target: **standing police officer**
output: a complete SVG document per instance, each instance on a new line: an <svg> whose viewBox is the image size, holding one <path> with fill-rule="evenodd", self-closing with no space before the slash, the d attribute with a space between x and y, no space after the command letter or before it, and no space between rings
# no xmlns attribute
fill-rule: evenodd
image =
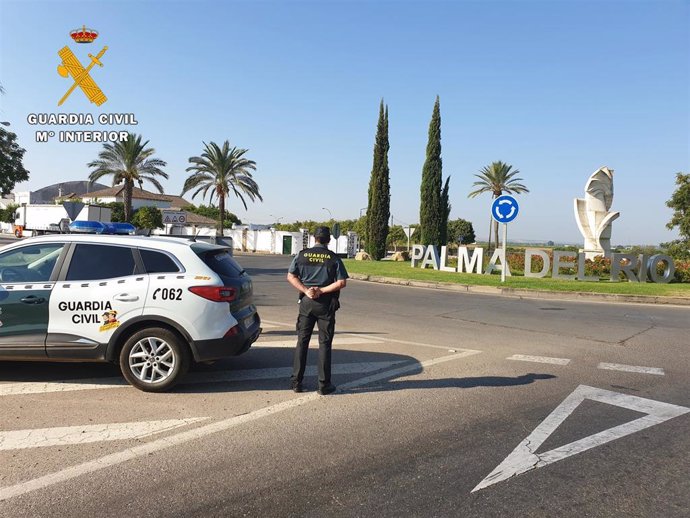
<svg viewBox="0 0 690 518"><path fill-rule="evenodd" d="M306 364L308 347L315 323L318 325L319 345L318 380L319 384L318 394L325 395L335 392L336 388L331 382L331 349L335 325L335 313L339 307L339 291L346 287L347 272L340 258L327 248L331 235L328 227L317 227L314 235L316 242L314 247L302 250L293 260L288 270L287 279L300 293L300 302L297 324L298 338L294 356L291 388L296 392L303 392L302 382Z"/></svg>

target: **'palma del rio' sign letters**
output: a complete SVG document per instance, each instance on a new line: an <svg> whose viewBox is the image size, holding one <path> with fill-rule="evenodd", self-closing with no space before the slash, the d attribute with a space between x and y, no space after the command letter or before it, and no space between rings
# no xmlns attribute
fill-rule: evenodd
<svg viewBox="0 0 690 518"><path fill-rule="evenodd" d="M511 276L510 268L506 261L504 249L496 249L484 272L483 270L484 248L476 247L471 250L466 247L459 247L458 254L457 267L448 266L447 246L430 246L414 245L411 254L411 267L425 268L429 266L440 271L464 273L491 274L494 270L501 271L504 267L507 276ZM585 281L600 281L599 276L589 276L585 274L585 254L565 251L553 251L553 265L546 251L539 249L525 249L525 277L543 278L551 271L552 278ZM621 273L631 282L644 282L667 283L674 278L675 266L671 256L660 254L651 256L613 253L611 257L611 281L617 282ZM543 264L542 270L536 272L532 272L532 259L537 256L542 258ZM562 268L577 268L577 274L560 273ZM664 265L662 274L657 270L660 264Z"/></svg>

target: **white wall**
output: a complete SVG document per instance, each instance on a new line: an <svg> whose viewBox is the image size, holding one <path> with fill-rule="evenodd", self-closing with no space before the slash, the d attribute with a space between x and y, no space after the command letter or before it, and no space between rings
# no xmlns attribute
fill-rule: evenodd
<svg viewBox="0 0 690 518"><path fill-rule="evenodd" d="M291 255L295 255L302 250L302 232L296 232L277 231L267 230L258 230L226 229L224 235L232 238L235 250L250 252L260 252L276 254L282 254L283 238L286 236L292 236L292 246ZM347 253L347 236L341 236L338 240L337 253ZM329 244L329 249L336 252L336 240L332 240ZM314 246L315 242L314 237L310 235L309 246ZM246 234L246 243L243 248L243 245Z"/></svg>
<svg viewBox="0 0 690 518"><path fill-rule="evenodd" d="M276 238L275 233L270 231L256 231L255 233L256 235L255 250L260 251L267 251L275 253Z"/></svg>
<svg viewBox="0 0 690 518"><path fill-rule="evenodd" d="M284 236L288 236L292 237L292 246L290 254L295 256L302 248L302 234L299 232L275 231L275 248L273 253L278 254L282 254L283 240Z"/></svg>
<svg viewBox="0 0 690 518"><path fill-rule="evenodd" d="M336 240L332 238L328 245L328 247L331 251L339 253L347 253L347 236L342 235ZM311 247L315 246L316 242L314 237L310 235L309 242L309 246ZM337 243L337 251L336 248L336 241Z"/></svg>
<svg viewBox="0 0 690 518"><path fill-rule="evenodd" d="M81 200L85 203L94 203L107 204L112 203L118 201L115 197L100 197L96 198L89 196L83 196Z"/></svg>
<svg viewBox="0 0 690 518"><path fill-rule="evenodd" d="M216 232L215 228L204 227L192 225L187 226L177 225L166 225L166 228L162 229L154 229L152 233L156 235L192 236L196 236L196 235L205 237L216 236Z"/></svg>
<svg viewBox="0 0 690 518"><path fill-rule="evenodd" d="M134 211L142 207L147 206L158 207L156 208L162 209L169 208L171 204L171 201L159 200L152 200L133 198L132 201L132 207ZM85 196L81 199L86 203L97 201L102 204L106 204L116 202L123 202L123 197L100 197L94 198L89 196Z"/></svg>

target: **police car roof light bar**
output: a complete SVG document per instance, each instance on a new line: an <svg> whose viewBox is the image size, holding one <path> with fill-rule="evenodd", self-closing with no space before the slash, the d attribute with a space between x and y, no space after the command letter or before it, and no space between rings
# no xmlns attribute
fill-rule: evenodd
<svg viewBox="0 0 690 518"><path fill-rule="evenodd" d="M83 220L85 221L75 221L69 224L69 228L70 232L75 233L101 234L116 235L129 235L134 233L136 229L132 224L119 222L113 223L105 223L97 221Z"/></svg>

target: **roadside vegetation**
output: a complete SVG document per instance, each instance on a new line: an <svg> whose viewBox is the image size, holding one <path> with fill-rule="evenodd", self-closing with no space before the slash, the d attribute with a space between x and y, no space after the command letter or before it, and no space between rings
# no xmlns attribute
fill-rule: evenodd
<svg viewBox="0 0 690 518"><path fill-rule="evenodd" d="M132 194L135 182L141 187L144 181L152 184L160 193L164 192L162 186L156 177L168 179L168 174L161 169L167 165L165 161L154 157L155 149L148 147L149 140L142 142L142 136L130 133L127 142L105 143L97 159L89 163L88 167L93 169L89 176L89 181L93 183L107 176L112 176L112 185L124 183L123 199L124 203L124 220L130 222L133 216L132 203Z"/></svg>
<svg viewBox="0 0 690 518"><path fill-rule="evenodd" d="M192 199L201 194L202 198L208 196L210 201L216 199L218 203L219 215L217 233L222 236L226 214L226 202L231 192L242 202L243 206L247 209L246 197L253 202L257 199L263 201L258 185L251 172L256 170L256 163L246 158L247 149L232 147L227 139L221 147L214 142L204 143L204 150L200 156L189 157L190 166L185 171L193 173L185 180L181 195L193 190Z"/></svg>
<svg viewBox="0 0 690 518"><path fill-rule="evenodd" d="M598 282L589 282L553 279L549 277L543 278L528 278L521 275L514 275L507 278L505 283L501 283L500 273L489 275L449 272L445 272L429 269L411 268L410 262L378 261L358 261L350 259L344 261L349 273L400 279L467 285L486 286L539 290L634 295L678 297L685 297L690 298L690 283L679 283L675 282L668 284L617 282L606 280Z"/></svg>

